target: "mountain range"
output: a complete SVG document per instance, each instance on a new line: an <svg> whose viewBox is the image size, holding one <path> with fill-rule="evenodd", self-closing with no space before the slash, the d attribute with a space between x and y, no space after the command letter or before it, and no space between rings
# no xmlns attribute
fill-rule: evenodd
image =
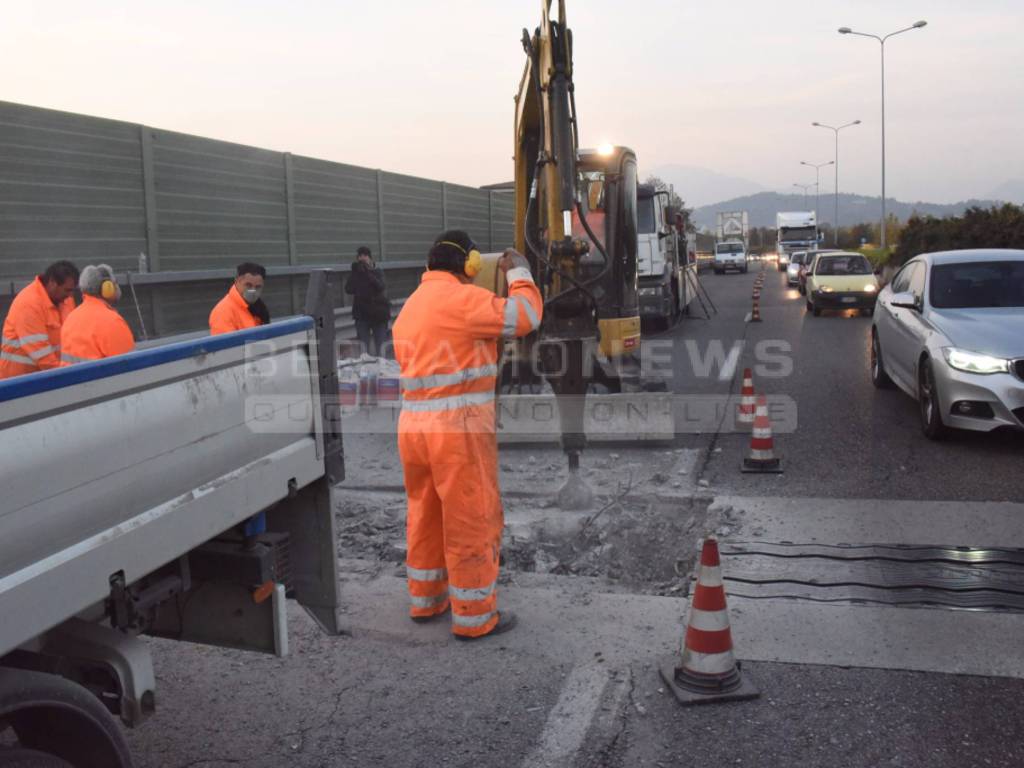
<svg viewBox="0 0 1024 768"><path fill-rule="evenodd" d="M692 218L698 229L714 229L717 212L734 211L748 211L750 227L776 227L776 212L814 210L814 195L809 195L806 200L803 194L785 194L767 191L762 191L695 208ZM940 204L921 202L903 202L889 198L886 202L887 215L894 215L901 221L905 221L914 214L942 217L962 214L965 209L975 206L986 208L1001 205L1003 201L991 199L972 199L950 204ZM847 193L839 193L839 221L843 226L866 222L878 222L881 217L881 198ZM819 224L831 224L834 220L834 196L829 194L820 196Z"/></svg>

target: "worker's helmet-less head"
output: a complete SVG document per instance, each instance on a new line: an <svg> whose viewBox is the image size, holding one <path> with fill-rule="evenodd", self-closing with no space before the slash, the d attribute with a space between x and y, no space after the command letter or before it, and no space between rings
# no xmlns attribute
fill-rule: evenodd
<svg viewBox="0 0 1024 768"><path fill-rule="evenodd" d="M447 271L457 275L463 275L471 279L477 275L481 267L481 256L478 248L466 231L460 230L448 230L440 235L435 241L428 255L428 270Z"/></svg>
<svg viewBox="0 0 1024 768"><path fill-rule="evenodd" d="M112 267L105 264L98 265L89 265L83 268L79 280L79 287L84 294L101 298L109 302L117 302L121 296L121 290L118 284Z"/></svg>

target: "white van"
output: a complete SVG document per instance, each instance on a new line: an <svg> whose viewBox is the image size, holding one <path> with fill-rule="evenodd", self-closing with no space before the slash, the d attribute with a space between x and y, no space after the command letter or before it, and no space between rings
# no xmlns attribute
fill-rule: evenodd
<svg viewBox="0 0 1024 768"><path fill-rule="evenodd" d="M727 241L718 243L714 247L714 263L713 267L716 274L721 274L731 268L745 274L748 270L746 247L742 241Z"/></svg>

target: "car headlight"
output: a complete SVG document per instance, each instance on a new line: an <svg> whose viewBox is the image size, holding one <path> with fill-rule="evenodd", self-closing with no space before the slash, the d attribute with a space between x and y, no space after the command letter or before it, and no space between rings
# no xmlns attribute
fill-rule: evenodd
<svg viewBox="0 0 1024 768"><path fill-rule="evenodd" d="M830 293L834 292L834 289L830 286L826 285L819 288L818 289L819 292L824 293Z"/></svg>
<svg viewBox="0 0 1024 768"><path fill-rule="evenodd" d="M966 372L981 374L990 374L1008 372L1010 364L1008 360L952 347L943 347L942 351L946 361L952 368Z"/></svg>
<svg viewBox="0 0 1024 768"><path fill-rule="evenodd" d="M864 287L864 291L868 293L872 293L877 291L877 286L873 284L866 284Z"/></svg>

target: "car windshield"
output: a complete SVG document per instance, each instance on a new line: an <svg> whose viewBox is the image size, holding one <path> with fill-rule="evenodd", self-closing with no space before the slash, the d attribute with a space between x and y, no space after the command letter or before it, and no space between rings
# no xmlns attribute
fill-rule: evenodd
<svg viewBox="0 0 1024 768"><path fill-rule="evenodd" d="M723 254L734 254L743 252L743 246L739 243L726 243L716 245L716 253Z"/></svg>
<svg viewBox="0 0 1024 768"><path fill-rule="evenodd" d="M934 265L931 270L930 300L933 307L942 308L1024 307L1024 260L1018 261L1004 261L974 262Z"/></svg>
<svg viewBox="0 0 1024 768"><path fill-rule="evenodd" d="M837 276L850 275L864 275L872 273L870 264L865 257L857 255L845 255L843 256L835 256L821 257L815 270L815 275L833 275Z"/></svg>

